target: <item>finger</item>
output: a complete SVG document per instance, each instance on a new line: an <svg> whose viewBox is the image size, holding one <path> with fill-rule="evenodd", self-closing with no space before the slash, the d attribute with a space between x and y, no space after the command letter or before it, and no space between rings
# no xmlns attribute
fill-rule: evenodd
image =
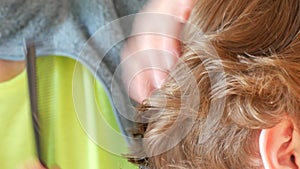
<svg viewBox="0 0 300 169"><path fill-rule="evenodd" d="M123 79L125 83L125 84L129 84L129 81L133 79L137 76L141 74L146 75L142 77L144 78L148 78L152 80L154 79L155 80L155 84L154 86L158 87L161 81L160 76L155 76L155 73L161 71L165 73L168 73L178 60L178 57L174 55L174 54L170 52L157 49L147 49L149 50L144 50L137 53L133 55L129 56L125 59L122 60L121 64L120 64L123 71L122 74Z"/></svg>
<svg viewBox="0 0 300 169"><path fill-rule="evenodd" d="M126 46L122 52L122 57L123 59L129 56L131 56L146 50L150 50L155 49L168 52L172 54L175 58L176 57L180 56L180 42L177 40L173 40L175 39L162 35L149 35L145 34L147 35L142 35L134 37L128 40Z"/></svg>
<svg viewBox="0 0 300 169"><path fill-rule="evenodd" d="M132 98L133 99L139 103L142 103L144 99L149 97L151 94L153 90L159 88L168 74L165 72L157 70L146 70L144 71L133 78L130 82L128 86L128 92L129 94Z"/></svg>
<svg viewBox="0 0 300 169"><path fill-rule="evenodd" d="M152 0L145 6L141 12L146 12L161 13L174 16L181 18L181 21L184 22L187 20L193 7L194 7L196 0L162 0L164 1L158 0Z"/></svg>
<svg viewBox="0 0 300 169"><path fill-rule="evenodd" d="M33 160L26 162L24 166L19 167L19 169L46 169L41 163L36 160Z"/></svg>
<svg viewBox="0 0 300 169"><path fill-rule="evenodd" d="M54 165L50 168L53 169L59 169L61 168L57 165Z"/></svg>
<svg viewBox="0 0 300 169"><path fill-rule="evenodd" d="M187 21L194 6L195 6L196 0L178 0L178 6L182 6L181 7L177 15L178 17L182 18L182 21L185 22Z"/></svg>
<svg viewBox="0 0 300 169"><path fill-rule="evenodd" d="M151 80L153 79L150 79L147 72L146 71L142 72L144 73L138 74L130 79L127 86L127 91L131 97L133 99L139 103L140 103L146 98L149 96L151 90L152 92L153 88L153 85L152 87Z"/></svg>
<svg viewBox="0 0 300 169"><path fill-rule="evenodd" d="M178 39L183 26L183 24L189 16L192 9L193 4L194 0L185 0L187 1L179 0L163 0L165 1L157 0L153 0L148 4L146 5L145 9L142 10L141 13L137 14L134 22L132 31L132 35L138 35L150 33L154 34L165 35L174 39Z"/></svg>
<svg viewBox="0 0 300 169"><path fill-rule="evenodd" d="M167 51L152 49L147 49L149 50L144 50L137 53L133 55L129 56L121 62L122 70L123 70L122 75L124 81L127 88L127 91L132 98L139 102L141 102L148 97L152 90L160 88L165 78L167 77L168 73L179 58L172 53Z"/></svg>

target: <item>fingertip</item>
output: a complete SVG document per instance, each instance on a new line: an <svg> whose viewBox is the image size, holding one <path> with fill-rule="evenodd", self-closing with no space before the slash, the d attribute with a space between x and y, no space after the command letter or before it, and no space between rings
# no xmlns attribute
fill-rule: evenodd
<svg viewBox="0 0 300 169"><path fill-rule="evenodd" d="M194 7L197 1L198 0L178 0L181 2L178 2L182 4L180 5L183 5L187 7L192 8Z"/></svg>
<svg viewBox="0 0 300 169"><path fill-rule="evenodd" d="M50 168L53 169L61 169L58 165L54 165Z"/></svg>
<svg viewBox="0 0 300 169"><path fill-rule="evenodd" d="M23 166L19 167L19 169L48 169L44 167L39 161L35 160L29 160L31 161L27 161Z"/></svg>
<svg viewBox="0 0 300 169"><path fill-rule="evenodd" d="M186 8L182 9L179 17L181 22L182 23L186 23L188 20L190 16L192 9L193 8Z"/></svg>
<svg viewBox="0 0 300 169"><path fill-rule="evenodd" d="M130 97L134 100L139 103L141 103L147 98L148 98L151 92L154 88L149 79L142 78L140 74L139 77L135 77L135 79L129 83L129 85L127 89L127 91ZM143 76L147 76L145 73Z"/></svg>
<svg viewBox="0 0 300 169"><path fill-rule="evenodd" d="M179 16L181 20L181 22L186 23L189 18L192 10L196 3L196 0L180 0L178 7L179 5L181 8Z"/></svg>
<svg viewBox="0 0 300 169"><path fill-rule="evenodd" d="M153 89L152 88L150 89L151 88L147 89L143 88L142 90L137 90L131 94L132 99L133 99L137 102L141 104L144 100L148 98L150 94Z"/></svg>

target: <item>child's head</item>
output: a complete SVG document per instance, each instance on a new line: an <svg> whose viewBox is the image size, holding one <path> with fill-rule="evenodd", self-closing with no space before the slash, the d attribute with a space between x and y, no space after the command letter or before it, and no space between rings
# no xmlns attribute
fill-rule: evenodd
<svg viewBox="0 0 300 169"><path fill-rule="evenodd" d="M184 45L182 60L173 70L162 88L158 90L140 106L139 117L143 120L148 119L147 124L141 125L140 131L144 139L141 144L150 168L188 168L217 169L300 168L300 33L300 0L199 0L192 14L190 21L200 29L208 42L194 38L189 43ZM187 28L185 34L189 37L195 37L194 29ZM198 105L189 105L189 101L197 100ZM173 138L181 138L178 143Z"/></svg>

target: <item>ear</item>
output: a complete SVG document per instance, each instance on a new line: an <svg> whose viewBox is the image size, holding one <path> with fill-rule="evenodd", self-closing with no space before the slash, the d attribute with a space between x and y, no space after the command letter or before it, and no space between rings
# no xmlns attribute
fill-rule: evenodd
<svg viewBox="0 0 300 169"><path fill-rule="evenodd" d="M259 148L264 167L266 169L300 169L300 134L298 129L296 125L288 115L283 118L281 122L275 126L271 128L262 130L259 139Z"/></svg>

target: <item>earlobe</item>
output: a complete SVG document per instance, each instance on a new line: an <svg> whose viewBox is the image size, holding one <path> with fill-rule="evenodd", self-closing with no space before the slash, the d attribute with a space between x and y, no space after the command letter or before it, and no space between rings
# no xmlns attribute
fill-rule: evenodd
<svg viewBox="0 0 300 169"><path fill-rule="evenodd" d="M263 129L260 134L259 141L259 149L263 163L265 169L299 169L300 150L299 137L299 132L296 128L295 124L287 115L280 123L273 127L268 129Z"/></svg>

